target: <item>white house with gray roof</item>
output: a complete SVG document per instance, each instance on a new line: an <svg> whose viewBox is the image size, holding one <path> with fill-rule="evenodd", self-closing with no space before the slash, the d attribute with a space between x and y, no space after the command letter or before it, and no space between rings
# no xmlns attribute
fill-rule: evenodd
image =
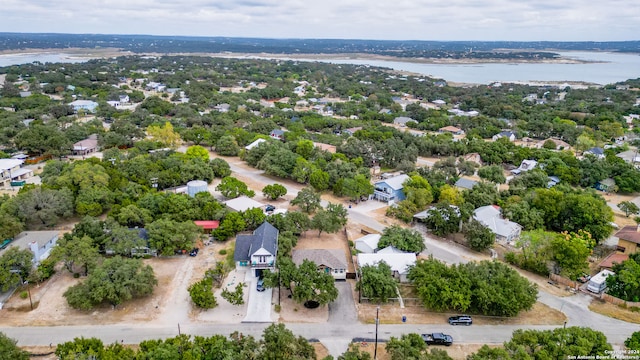
<svg viewBox="0 0 640 360"><path fill-rule="evenodd" d="M346 280L347 266L347 261L345 251L341 249L301 249L292 251L292 261L298 266L302 264L305 259L313 262L317 265L318 270L332 275L335 280Z"/></svg>
<svg viewBox="0 0 640 360"><path fill-rule="evenodd" d="M415 253L384 253L366 254L362 253L357 255L357 261L360 268L364 266L376 266L378 263L383 262L390 266L393 276L401 282L407 282L408 280L407 276L411 267L415 265L417 259Z"/></svg>
<svg viewBox="0 0 640 360"><path fill-rule="evenodd" d="M8 247L17 247L21 249L29 249L33 254L33 263L35 267L42 261L49 257L51 251L58 241L59 235L59 231L26 231L17 235Z"/></svg>
<svg viewBox="0 0 640 360"><path fill-rule="evenodd" d="M516 223L503 218L499 207L495 205L488 205L476 209L474 212L473 218L481 223L492 231L496 236L496 241L510 244L519 238L522 228L522 226Z"/></svg>

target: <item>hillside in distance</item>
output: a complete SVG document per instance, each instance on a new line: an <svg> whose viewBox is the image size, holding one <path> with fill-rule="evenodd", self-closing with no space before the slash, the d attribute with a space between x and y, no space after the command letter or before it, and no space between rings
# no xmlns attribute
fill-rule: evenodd
<svg viewBox="0 0 640 360"><path fill-rule="evenodd" d="M16 51L30 49L101 48L116 48L135 53L219 53L224 52L241 53L296 54L366 54L399 57L449 59L553 59L559 56L555 51L602 51L640 53L640 41L602 42L545 42L481 41L422 41L335 39L276 39L254 38L130 35L85 34L0 33L0 51Z"/></svg>

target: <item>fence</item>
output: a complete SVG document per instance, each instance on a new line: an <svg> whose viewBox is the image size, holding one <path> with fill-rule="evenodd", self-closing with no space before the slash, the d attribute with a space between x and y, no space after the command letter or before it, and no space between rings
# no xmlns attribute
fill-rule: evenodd
<svg viewBox="0 0 640 360"><path fill-rule="evenodd" d="M556 274L550 274L550 280L566 286L569 286L574 289L578 289L580 285L580 284L575 281L573 281L569 279Z"/></svg>
<svg viewBox="0 0 640 360"><path fill-rule="evenodd" d="M600 295L600 299L613 304L615 305L627 307L640 307L640 302L631 302L623 300L607 294L605 293L604 293Z"/></svg>
<svg viewBox="0 0 640 360"><path fill-rule="evenodd" d="M585 293L591 295L600 299L601 300L615 305L629 307L640 307L640 302L634 302L626 301L622 299L609 295L605 293L597 294L592 293L588 291L582 290ZM580 289L580 284L567 278L561 276L556 274L551 274L549 279L560 284L568 286L574 289Z"/></svg>

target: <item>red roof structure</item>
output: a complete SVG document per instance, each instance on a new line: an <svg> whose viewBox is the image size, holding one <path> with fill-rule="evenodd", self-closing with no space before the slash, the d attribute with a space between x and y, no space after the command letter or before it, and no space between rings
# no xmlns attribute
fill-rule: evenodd
<svg viewBox="0 0 640 360"><path fill-rule="evenodd" d="M202 227L205 230L213 230L218 228L219 226L219 221L217 220L201 220L197 221L194 221L195 225Z"/></svg>
<svg viewBox="0 0 640 360"><path fill-rule="evenodd" d="M615 253L613 253L601 261L598 265L601 269L612 269L613 265L616 264L620 264L624 261L628 260L629 259L629 255L625 254Z"/></svg>

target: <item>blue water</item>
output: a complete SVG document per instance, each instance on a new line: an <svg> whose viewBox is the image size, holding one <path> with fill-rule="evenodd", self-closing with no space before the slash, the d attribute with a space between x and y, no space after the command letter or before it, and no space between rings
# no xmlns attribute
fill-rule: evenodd
<svg viewBox="0 0 640 360"><path fill-rule="evenodd" d="M562 56L597 62L584 64L508 63L447 64L424 64L392 61L370 60L326 60L325 62L340 64L356 64L386 67L398 70L413 72L454 82L482 84L488 84L494 82L527 82L531 81L570 82L585 82L603 85L640 77L640 55L598 52L560 52ZM86 58L79 58L63 53L49 53L45 54L18 54L0 55L0 66L5 66L30 63L34 61L44 62L69 62L74 63L86 61ZM309 59L298 61L319 61Z"/></svg>

